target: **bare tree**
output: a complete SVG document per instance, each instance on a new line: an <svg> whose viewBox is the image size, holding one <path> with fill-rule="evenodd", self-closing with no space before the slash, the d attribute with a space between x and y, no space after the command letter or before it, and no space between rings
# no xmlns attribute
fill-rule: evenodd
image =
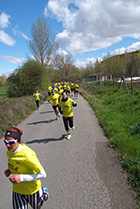
<svg viewBox="0 0 140 209"><path fill-rule="evenodd" d="M59 53L58 52L54 60L54 65L58 70L59 68L59 72L62 79L65 80L69 79L71 76L72 74L73 76L72 67L71 67L73 64L72 56L69 54L67 54L63 52Z"/></svg>
<svg viewBox="0 0 140 209"><path fill-rule="evenodd" d="M55 37L52 33L50 29L48 24L47 23L44 19L38 18L36 26L33 22L31 29L31 40L29 40L29 50L30 50L32 55L36 61L38 61L44 65L46 65L46 66L50 63L52 56L56 52L58 48L58 44L56 40L55 41Z"/></svg>

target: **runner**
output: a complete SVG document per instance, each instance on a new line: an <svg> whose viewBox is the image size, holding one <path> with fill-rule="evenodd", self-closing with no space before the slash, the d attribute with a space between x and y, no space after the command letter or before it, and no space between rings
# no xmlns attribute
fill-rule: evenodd
<svg viewBox="0 0 140 209"><path fill-rule="evenodd" d="M42 97L42 96L39 92L38 94L38 90L37 89L35 94L33 94L33 97L35 97L35 101L37 106L37 110L39 110L39 105L40 97Z"/></svg>
<svg viewBox="0 0 140 209"><path fill-rule="evenodd" d="M62 98L63 88L62 90L60 86L58 86L58 92L56 92L60 95L59 100L59 102Z"/></svg>
<svg viewBox="0 0 140 209"><path fill-rule="evenodd" d="M8 166L8 170L7 168L4 172L7 178L8 176L10 181L13 185L13 195L12 193L13 199L13 209L26 209L28 208L28 204L30 204L33 209L40 209L44 202L48 199L49 195L47 187L45 187L41 188L41 183L40 179L44 178L46 177L46 173L44 169L40 163L37 157L35 152L27 146L25 144L21 143L21 136L23 133L21 130L15 127L9 127L6 131L5 135L4 142L7 148Z"/></svg>
<svg viewBox="0 0 140 209"><path fill-rule="evenodd" d="M66 89L67 95L70 96L70 88L69 84L67 84Z"/></svg>
<svg viewBox="0 0 140 209"><path fill-rule="evenodd" d="M53 88L49 85L47 86L48 96L52 95L51 94L51 90Z"/></svg>
<svg viewBox="0 0 140 209"><path fill-rule="evenodd" d="M74 96L74 84L71 80L70 85L71 90L70 93L71 91L71 96Z"/></svg>
<svg viewBox="0 0 140 209"><path fill-rule="evenodd" d="M52 108L54 109L56 116L56 120L58 120L60 116L58 103L60 102L58 101L60 97L60 95L56 93L55 92L53 88L51 91L52 94L50 96L49 95L48 102L52 104Z"/></svg>
<svg viewBox="0 0 140 209"><path fill-rule="evenodd" d="M78 98L78 94L79 86L76 82L75 85L75 92L74 90L76 99Z"/></svg>
<svg viewBox="0 0 140 209"><path fill-rule="evenodd" d="M67 86L65 81L63 84L63 88L64 92L68 91L66 90Z"/></svg>
<svg viewBox="0 0 140 209"><path fill-rule="evenodd" d="M67 134L67 139L70 139L71 137L71 136L70 132L69 127L72 128L73 131L75 128L73 122L73 113L72 106L75 107L77 106L77 103L70 98L69 99L65 92L64 91L62 95L63 97L59 104L59 110L60 112L63 116L63 121L65 129L68 135Z"/></svg>

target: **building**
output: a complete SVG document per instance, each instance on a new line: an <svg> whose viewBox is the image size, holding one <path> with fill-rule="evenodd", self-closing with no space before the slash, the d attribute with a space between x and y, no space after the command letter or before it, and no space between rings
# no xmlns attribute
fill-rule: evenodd
<svg viewBox="0 0 140 209"><path fill-rule="evenodd" d="M101 72L99 73L91 74L87 76L86 77L84 80L86 82L100 81L111 80L112 80L112 75L108 73Z"/></svg>

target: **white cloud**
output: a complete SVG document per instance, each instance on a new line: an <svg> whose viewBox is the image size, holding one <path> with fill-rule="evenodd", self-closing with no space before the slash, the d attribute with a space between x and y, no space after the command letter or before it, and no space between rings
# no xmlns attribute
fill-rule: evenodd
<svg viewBox="0 0 140 209"><path fill-rule="evenodd" d="M87 66L85 65L92 64L94 68L94 65L97 59L98 59L99 62L103 60L101 57L96 58L92 57L93 58L88 58L84 60L80 59L77 59L74 64L75 64L76 67L81 68L83 67L84 68Z"/></svg>
<svg viewBox="0 0 140 209"><path fill-rule="evenodd" d="M132 37L140 39L140 29L139 25L140 15L140 0L97 0L58 0L49 0L45 8L44 15L53 17L62 22L64 28L64 32L57 34L57 39L61 48L63 48L67 46L67 50L71 52L74 56L77 52L77 54L81 54L84 52L93 51L99 49L106 48L114 43L117 43L123 39L123 37Z"/></svg>
<svg viewBox="0 0 140 209"><path fill-rule="evenodd" d="M84 69L86 66L86 61L79 59L77 59L74 64L75 64L76 67L81 68L83 67Z"/></svg>
<svg viewBox="0 0 140 209"><path fill-rule="evenodd" d="M2 12L0 16L0 27L3 28L8 27L8 26L10 22L9 23L9 18L11 18L11 16L6 14L5 12Z"/></svg>
<svg viewBox="0 0 140 209"><path fill-rule="evenodd" d="M14 35L18 34L27 40L31 40L31 38L30 38L25 34L19 30L18 30L14 28L13 27L13 31ZM16 27L17 29L17 26Z"/></svg>
<svg viewBox="0 0 140 209"><path fill-rule="evenodd" d="M17 64L23 64L24 60L25 61L27 60L24 58L19 58L11 56L1 55L0 54L0 59L3 59L10 63Z"/></svg>
<svg viewBox="0 0 140 209"><path fill-rule="evenodd" d="M137 43L134 43L126 48L124 47L123 47L119 49L117 49L112 52L110 52L110 55L113 56L121 54L124 54L126 52L130 52L138 50L140 50L140 42L135 42ZM107 53L103 53L103 56L107 56Z"/></svg>
<svg viewBox="0 0 140 209"><path fill-rule="evenodd" d="M14 70L12 69L11 68L8 72L0 73L0 76L4 76L3 75L7 77L8 79L8 76L12 73L13 73Z"/></svg>
<svg viewBox="0 0 140 209"><path fill-rule="evenodd" d="M12 46L17 42L13 39L6 33L2 30L0 30L0 41L5 44L11 46Z"/></svg>
<svg viewBox="0 0 140 209"><path fill-rule="evenodd" d="M68 55L68 52L59 48L57 51L57 54L65 56L66 55Z"/></svg>
<svg viewBox="0 0 140 209"><path fill-rule="evenodd" d="M135 42L137 43L134 43L127 48L127 51L132 52L130 51L135 51L140 49L140 42Z"/></svg>

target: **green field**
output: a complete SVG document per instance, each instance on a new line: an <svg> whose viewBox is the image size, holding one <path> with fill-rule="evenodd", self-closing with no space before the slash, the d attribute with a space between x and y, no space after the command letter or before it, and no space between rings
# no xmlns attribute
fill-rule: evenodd
<svg viewBox="0 0 140 209"><path fill-rule="evenodd" d="M1 86L0 89L0 98L4 98L8 97L8 92L7 94L8 86Z"/></svg>

